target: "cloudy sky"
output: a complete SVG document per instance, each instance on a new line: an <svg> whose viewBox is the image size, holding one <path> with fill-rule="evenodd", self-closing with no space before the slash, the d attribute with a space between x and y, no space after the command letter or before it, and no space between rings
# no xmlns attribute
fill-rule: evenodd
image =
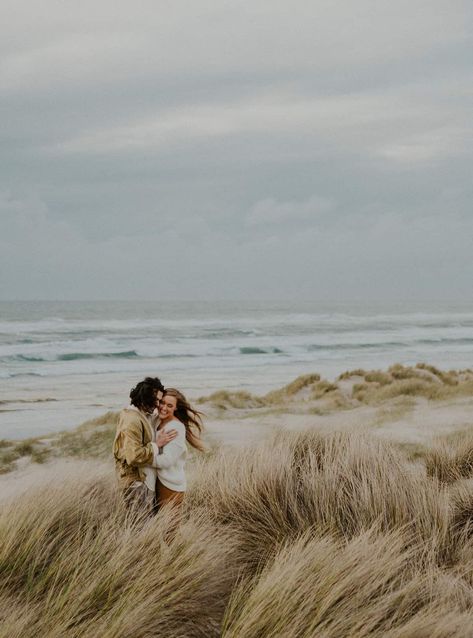
<svg viewBox="0 0 473 638"><path fill-rule="evenodd" d="M65 0L0 0L0 299L125 299L129 298L198 299L470 299L473 291L473 124L473 5L470 0L280 0L168 2L159 1Z"/></svg>

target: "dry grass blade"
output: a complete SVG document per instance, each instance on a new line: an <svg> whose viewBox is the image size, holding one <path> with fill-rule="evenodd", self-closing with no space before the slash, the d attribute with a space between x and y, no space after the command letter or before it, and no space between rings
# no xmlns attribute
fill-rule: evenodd
<svg viewBox="0 0 473 638"><path fill-rule="evenodd" d="M354 538L344 546L327 538L313 538L307 533L291 546L284 548L253 582L240 587L233 593L225 618L223 634L224 638L256 638L262 636L297 638L325 637L378 638L423 635L429 630L436 635L466 637L471 629L472 612L459 609L455 597L442 595L443 574L434 564L426 565L415 558L420 554L412 549L405 549L403 536L398 533L381 534L375 528ZM436 622L445 628L444 617L449 614L449 633L434 633ZM471 607L473 590L470 590L469 601ZM409 633L415 628L418 633Z"/></svg>

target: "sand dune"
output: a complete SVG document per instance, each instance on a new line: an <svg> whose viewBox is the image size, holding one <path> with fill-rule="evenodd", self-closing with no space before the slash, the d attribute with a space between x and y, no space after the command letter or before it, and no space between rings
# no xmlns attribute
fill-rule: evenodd
<svg viewBox="0 0 473 638"><path fill-rule="evenodd" d="M303 375L282 388L263 395L221 391L196 399L199 406L205 414L207 440L211 446L239 446L264 439L279 429L294 431L307 430L329 433L335 431L364 431L397 443L428 448L437 437L467 431L473 427L473 374L471 370L445 372L424 364L413 367L404 367L397 364L385 371L354 370L344 373L334 382L328 382L316 374ZM117 417L117 412L109 412L100 417L84 423L75 430L18 443L4 441L0 453L5 473L0 475L0 489L3 496L22 491L29 486L67 473L89 462L91 466L103 464L110 466L110 448Z"/></svg>

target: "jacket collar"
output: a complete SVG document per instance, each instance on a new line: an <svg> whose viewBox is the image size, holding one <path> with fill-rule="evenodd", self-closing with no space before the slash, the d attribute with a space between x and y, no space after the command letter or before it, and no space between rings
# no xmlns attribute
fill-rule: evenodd
<svg viewBox="0 0 473 638"><path fill-rule="evenodd" d="M151 441L155 440L154 439L153 428L151 422L152 414L147 414L140 410L135 406L130 404L125 409L137 412L137 413L143 417L148 427L149 435Z"/></svg>

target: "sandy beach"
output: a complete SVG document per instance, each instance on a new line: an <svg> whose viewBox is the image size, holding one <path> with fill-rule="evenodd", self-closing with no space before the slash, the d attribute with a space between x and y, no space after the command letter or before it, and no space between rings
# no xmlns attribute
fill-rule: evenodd
<svg viewBox="0 0 473 638"><path fill-rule="evenodd" d="M343 374L334 382L329 382L316 375L303 375L281 389L262 395L252 395L246 392L219 391L198 400L198 407L205 413L206 441L210 447L244 447L265 439L279 430L328 433L345 431L372 434L384 440L415 449L428 449L437 438L467 432L473 428L473 371L444 373L437 369L410 368L394 365L389 372L355 370ZM1 498L19 494L38 484L59 481L74 474L81 475L97 471L114 472L108 445L113 437L116 412L109 412L104 416L84 423L75 430L38 439L32 446L49 452L38 464L32 455L26 453L15 460L0 476L0 488ZM74 438L76 432L80 432L80 443L71 445L67 441ZM364 387L373 393L371 397L359 397ZM98 435L99 449L93 447L93 437ZM386 392L387 387L394 390L390 393Z"/></svg>

